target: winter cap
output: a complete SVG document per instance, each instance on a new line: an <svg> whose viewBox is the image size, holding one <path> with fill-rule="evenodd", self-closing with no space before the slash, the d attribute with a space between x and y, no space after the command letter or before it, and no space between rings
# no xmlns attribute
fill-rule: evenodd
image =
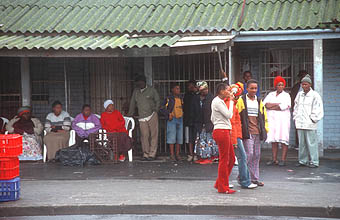
<svg viewBox="0 0 340 220"><path fill-rule="evenodd" d="M104 108L106 109L110 104L114 104L115 103L111 100L106 100L104 103Z"/></svg>
<svg viewBox="0 0 340 220"><path fill-rule="evenodd" d="M301 84L303 82L309 82L307 83L312 84L312 80L309 74L308 74L301 80Z"/></svg>
<svg viewBox="0 0 340 220"><path fill-rule="evenodd" d="M197 82L197 87L199 87L199 90L207 89L208 87L208 85L206 81L199 81L201 82Z"/></svg>
<svg viewBox="0 0 340 220"><path fill-rule="evenodd" d="M31 107L27 106L22 106L24 107L19 108L17 113L18 113L19 116L23 115L24 113L31 112Z"/></svg>

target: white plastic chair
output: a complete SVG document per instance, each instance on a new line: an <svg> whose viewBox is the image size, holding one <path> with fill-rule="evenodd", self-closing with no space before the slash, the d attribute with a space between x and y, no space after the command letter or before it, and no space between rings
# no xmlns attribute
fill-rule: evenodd
<svg viewBox="0 0 340 220"><path fill-rule="evenodd" d="M131 117L124 117L125 121L125 125L126 129L128 129L128 133L129 137L132 138L132 133L135 127L135 122L133 118ZM133 157L132 153L132 149L131 148L128 152L129 162L132 162L133 158L131 157ZM129 124L131 123L131 127L129 130L128 127L129 129Z"/></svg>
<svg viewBox="0 0 340 220"><path fill-rule="evenodd" d="M71 146L75 144L76 142L75 138L76 136L75 130L70 130L69 146ZM47 157L47 148L45 143L43 146L44 147L43 154L43 161L45 164ZM47 133L46 130L44 130L44 137Z"/></svg>
<svg viewBox="0 0 340 220"><path fill-rule="evenodd" d="M9 123L9 120L7 118L1 117L0 117L3 121L4 122L1 129L2 129L6 126L5 125ZM8 133L8 132L7 131L7 133Z"/></svg>
<svg viewBox="0 0 340 220"><path fill-rule="evenodd" d="M133 118L131 117L126 117L124 116L125 123L125 127L128 131L128 134L130 138L132 138L132 134L135 127L135 122ZM100 129L99 132L99 140L107 140L106 130L104 129ZM132 150L131 148L128 152L129 163L133 161L133 155ZM100 119L100 115L96 114L95 115ZM129 130L129 126L131 122L131 127ZM103 133L105 134L100 134Z"/></svg>

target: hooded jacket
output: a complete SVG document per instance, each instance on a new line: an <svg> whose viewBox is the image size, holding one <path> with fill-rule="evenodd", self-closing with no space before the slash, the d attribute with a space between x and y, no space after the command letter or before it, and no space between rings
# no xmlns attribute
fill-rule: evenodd
<svg viewBox="0 0 340 220"><path fill-rule="evenodd" d="M323 104L322 100L319 94L311 88L309 92L307 93L306 94L303 90L298 93L294 102L295 103L294 107L293 118L295 122L296 129L300 129L315 130L317 129L317 122L321 120L322 119L324 115Z"/></svg>

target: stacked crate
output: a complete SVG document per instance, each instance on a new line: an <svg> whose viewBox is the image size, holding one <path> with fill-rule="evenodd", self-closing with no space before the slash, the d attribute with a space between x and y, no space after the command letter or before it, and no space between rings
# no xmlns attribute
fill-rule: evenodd
<svg viewBox="0 0 340 220"><path fill-rule="evenodd" d="M0 202L18 200L20 196L20 188L19 167L19 160L18 156L22 154L22 136L17 134L10 134L6 135L0 135Z"/></svg>

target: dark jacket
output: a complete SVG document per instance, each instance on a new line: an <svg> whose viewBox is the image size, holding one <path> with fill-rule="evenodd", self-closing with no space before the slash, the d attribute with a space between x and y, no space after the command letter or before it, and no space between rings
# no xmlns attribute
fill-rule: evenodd
<svg viewBox="0 0 340 220"><path fill-rule="evenodd" d="M237 104L237 108L240 114L242 126L242 135L243 139L250 139L249 126L248 116L248 112L246 98L246 94L245 94L238 100ZM258 125L260 133L260 140L265 140L267 139L268 125L267 118L266 109L261 99L259 98L257 99L259 107L258 116Z"/></svg>
<svg viewBox="0 0 340 220"><path fill-rule="evenodd" d="M164 119L169 120L169 114L173 111L175 104L175 97L174 95L170 95L166 97L161 105L159 112L159 115L161 119ZM181 99L182 107L183 105L183 100L180 96L179 98Z"/></svg>
<svg viewBox="0 0 340 220"><path fill-rule="evenodd" d="M204 124L206 132L212 132L214 127L212 122L211 121L211 104L214 97L210 92L201 102L200 95L198 95L194 97L192 105L193 109L193 114L194 118L193 119L194 125L198 131L199 132L201 132ZM202 106L201 104L202 101Z"/></svg>
<svg viewBox="0 0 340 220"><path fill-rule="evenodd" d="M185 93L183 101L184 102L183 105L184 119L183 117L184 126L193 126L194 124L194 116L193 114L194 110L193 105L193 101L198 94L192 92L188 92L186 93Z"/></svg>
<svg viewBox="0 0 340 220"><path fill-rule="evenodd" d="M295 103L295 99L300 89L300 83L296 83L292 88L290 93L291 99L291 108L293 111Z"/></svg>

